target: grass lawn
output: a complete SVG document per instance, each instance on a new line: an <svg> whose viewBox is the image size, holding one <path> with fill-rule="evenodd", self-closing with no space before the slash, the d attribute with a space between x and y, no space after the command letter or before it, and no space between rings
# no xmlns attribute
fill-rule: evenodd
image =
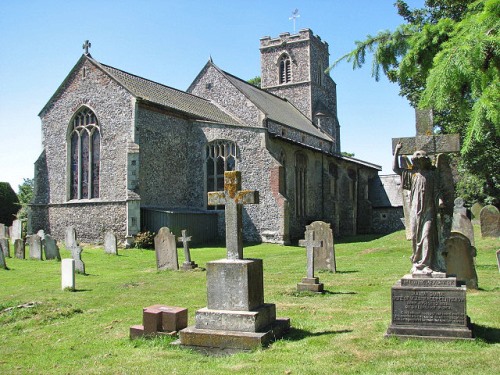
<svg viewBox="0 0 500 375"><path fill-rule="evenodd" d="M296 285L305 275L305 248L261 244L244 248L246 258L263 258L264 264L265 303L276 303L278 317L289 317L293 328L287 336L266 348L225 357L208 357L194 351L170 345L172 338L129 340L129 326L141 323L143 307L155 304L188 307L190 324L194 324L195 310L206 306L206 272L156 271L154 251L137 249L121 250L119 256L106 255L101 247L85 247L82 255L88 275L76 275L76 292L61 291L60 262L6 259L10 270L0 270L0 374L218 374L459 374L500 374L500 279L495 253L500 246L499 239L482 239L476 227L477 269L480 289L467 291L467 312L475 326L476 340L437 342L433 341L385 339L384 334L391 320L391 286L410 269L411 246L401 231L384 237L364 236L346 238L336 244L337 273L319 272L320 281L325 284L326 294L296 293ZM224 247L192 248L192 259L202 267L209 261L226 257ZM34 301L36 307L1 310ZM62 258L70 257L69 252L62 248Z"/></svg>

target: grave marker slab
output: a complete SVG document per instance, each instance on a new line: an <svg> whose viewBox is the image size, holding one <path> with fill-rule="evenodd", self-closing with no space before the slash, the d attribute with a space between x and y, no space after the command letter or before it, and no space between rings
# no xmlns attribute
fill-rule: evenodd
<svg viewBox="0 0 500 375"><path fill-rule="evenodd" d="M0 238L0 251L2 251L4 255L5 258L11 258L10 249L9 239L5 238Z"/></svg>
<svg viewBox="0 0 500 375"><path fill-rule="evenodd" d="M8 269L5 258L3 251L0 251L0 269Z"/></svg>
<svg viewBox="0 0 500 375"><path fill-rule="evenodd" d="M460 233L464 235L470 240L471 246L475 247L475 241L473 224L466 215L458 213L454 213L453 218L451 232Z"/></svg>
<svg viewBox="0 0 500 375"><path fill-rule="evenodd" d="M61 263L61 284L62 290L75 290L75 259L63 259Z"/></svg>
<svg viewBox="0 0 500 375"><path fill-rule="evenodd" d="M305 239L304 244L306 246L307 260L307 276L301 280L303 282L297 284L297 290L302 291L323 292L324 287L323 283L319 283L319 278L314 276L315 256L315 249L320 248L321 244L321 241L315 239L315 230L307 230L305 235Z"/></svg>
<svg viewBox="0 0 500 375"><path fill-rule="evenodd" d="M70 250L72 248L78 245L77 240L77 236L75 228L72 226L70 226L66 228L65 233L65 245L66 249Z"/></svg>
<svg viewBox="0 0 500 375"><path fill-rule="evenodd" d="M447 275L456 277L458 281L465 283L468 288L474 289L478 289L478 278L475 268L474 259L476 251L466 236L457 232L452 232L446 242L446 251L445 256Z"/></svg>
<svg viewBox="0 0 500 375"><path fill-rule="evenodd" d="M27 240L29 248L29 255L30 259L37 260L42 260L42 246L41 239L37 234L33 234L28 236L27 235Z"/></svg>
<svg viewBox="0 0 500 375"><path fill-rule="evenodd" d="M0 238L4 238L8 237L8 228L4 225L6 224L0 223Z"/></svg>
<svg viewBox="0 0 500 375"><path fill-rule="evenodd" d="M336 263L333 233L330 224L320 221L316 221L306 226L306 230L305 237L308 231L314 231L314 239L321 242L320 246L314 248L314 266L315 270L326 270L335 273L336 271ZM299 246L305 246L303 240L299 240Z"/></svg>
<svg viewBox="0 0 500 375"><path fill-rule="evenodd" d="M109 231L108 230L105 234L104 239L104 247L105 253L109 254L118 255L117 244L117 240L116 236L113 232Z"/></svg>
<svg viewBox="0 0 500 375"><path fill-rule="evenodd" d="M85 274L85 265L82 259L81 255L84 249L80 246L73 246L73 247L69 249L75 262L75 271L80 274Z"/></svg>
<svg viewBox="0 0 500 375"><path fill-rule="evenodd" d="M182 236L177 239L178 241L183 243L184 254L185 260L183 264L182 265L182 269L185 270L189 270L197 268L198 266L195 262L191 260L190 252L189 243L191 240L191 236L187 237L187 233L186 229L181 231Z"/></svg>
<svg viewBox="0 0 500 375"><path fill-rule="evenodd" d="M43 246L45 257L46 260L50 260L54 259L61 260L61 258L58 246L56 240L50 235L45 233L43 242Z"/></svg>
<svg viewBox="0 0 500 375"><path fill-rule="evenodd" d="M497 261L497 265L500 273L500 249L499 250L498 249L496 253Z"/></svg>
<svg viewBox="0 0 500 375"><path fill-rule="evenodd" d="M14 253L17 259L25 259L25 244L23 240L21 239L18 239L14 240Z"/></svg>
<svg viewBox="0 0 500 375"><path fill-rule="evenodd" d="M168 227L161 227L154 239L156 259L157 261L157 270L179 270L178 257L176 243L176 238L174 234L170 230Z"/></svg>
<svg viewBox="0 0 500 375"><path fill-rule="evenodd" d="M484 206L477 202L473 204L471 208L472 219L475 220L479 220L480 216L480 212Z"/></svg>
<svg viewBox="0 0 500 375"><path fill-rule="evenodd" d="M17 219L12 222L10 237L13 240L22 238L22 225L21 220L17 220Z"/></svg>
<svg viewBox="0 0 500 375"><path fill-rule="evenodd" d="M500 237L500 215L499 211L495 206L491 205L486 205L480 212L480 219L481 233L482 237L491 237L496 238Z"/></svg>

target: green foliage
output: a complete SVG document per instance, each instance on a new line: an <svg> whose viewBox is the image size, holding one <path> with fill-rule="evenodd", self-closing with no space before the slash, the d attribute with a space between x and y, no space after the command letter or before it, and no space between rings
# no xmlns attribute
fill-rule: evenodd
<svg viewBox="0 0 500 375"><path fill-rule="evenodd" d="M364 65L367 52L373 54L372 75L378 80L381 69L389 80L399 85L401 95L407 98L413 107L432 108L435 112L435 124L440 132L446 134L459 133L462 143L460 164L465 180L461 185L462 192L473 198L472 190L481 184L482 192L475 195L480 200L485 202L499 196L500 188L500 155L497 148L500 143L500 39L498 34L500 27L500 0L479 0L475 1L453 0L426 0L424 8L411 10L404 0L398 0L395 5L406 22L394 31L382 31L375 37L368 35L365 41L356 42L356 48L336 61L334 65L345 59L353 64L353 69Z"/></svg>
<svg viewBox="0 0 500 375"><path fill-rule="evenodd" d="M135 247L138 248L146 249L150 249L154 248L154 241L155 233L153 232L148 231L144 232L140 232L136 235L135 240Z"/></svg>
<svg viewBox="0 0 500 375"><path fill-rule="evenodd" d="M355 153L347 152L341 152L341 155L347 157L354 157L355 155Z"/></svg>
<svg viewBox="0 0 500 375"><path fill-rule="evenodd" d="M247 82L259 88L261 87L261 77L259 76L257 76L253 78L248 80Z"/></svg>
<svg viewBox="0 0 500 375"><path fill-rule="evenodd" d="M34 179L23 178L23 184L19 185L18 194L17 194L21 208L17 214L18 219L26 219L28 216L28 206L31 202L33 197L34 185Z"/></svg>
<svg viewBox="0 0 500 375"><path fill-rule="evenodd" d="M13 220L15 220L15 216L19 209L19 201L17 196L11 186L8 182L0 182L0 222L8 226L12 225Z"/></svg>

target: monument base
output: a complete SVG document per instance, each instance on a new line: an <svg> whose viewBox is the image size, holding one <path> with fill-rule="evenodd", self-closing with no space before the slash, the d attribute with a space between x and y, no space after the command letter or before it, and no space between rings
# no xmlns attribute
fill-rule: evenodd
<svg viewBox="0 0 500 375"><path fill-rule="evenodd" d="M193 261L189 262L184 262L181 267L182 270L185 271L186 271L198 268L198 264L197 264Z"/></svg>
<svg viewBox="0 0 500 375"><path fill-rule="evenodd" d="M319 277L309 278L306 277L302 279L302 282L297 284L297 291L309 291L318 293L322 293L324 289L324 285L323 283L319 283Z"/></svg>
<svg viewBox="0 0 500 375"><path fill-rule="evenodd" d="M469 318L466 314L466 286L459 286L455 277L443 277L443 274L436 273L434 278L432 273L426 276L418 275L406 275L392 287L392 320L385 336L390 337L448 340L453 339L473 339L472 325Z"/></svg>

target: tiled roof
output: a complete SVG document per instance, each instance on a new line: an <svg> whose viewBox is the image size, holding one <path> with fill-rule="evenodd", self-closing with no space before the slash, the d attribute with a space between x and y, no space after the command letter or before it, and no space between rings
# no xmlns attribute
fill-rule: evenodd
<svg viewBox="0 0 500 375"><path fill-rule="evenodd" d="M139 77L96 61L91 59L95 63L124 87L134 96L182 113L192 118L220 123L227 124L239 124L238 121L220 109L212 103L204 99L164 85Z"/></svg>
<svg viewBox="0 0 500 375"><path fill-rule="evenodd" d="M310 120L288 101L277 96L260 89L255 86L219 69L235 87L239 90L267 116L271 120L286 125L317 137L331 142L332 138L328 135L320 131Z"/></svg>

